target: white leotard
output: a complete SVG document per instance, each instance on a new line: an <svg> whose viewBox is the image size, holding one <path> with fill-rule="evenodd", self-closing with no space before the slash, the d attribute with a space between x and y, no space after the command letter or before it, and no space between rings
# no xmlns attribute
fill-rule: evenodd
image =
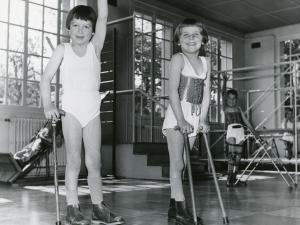
<svg viewBox="0 0 300 225"><path fill-rule="evenodd" d="M71 43L65 43L64 46L65 46L64 55L62 63L60 67L60 73L62 84L63 91L62 98L62 109L66 112L71 114L76 117L82 126L83 127L87 125L89 121L90 121L100 114L101 95L99 91L100 85L100 78L101 66L100 61L96 55L96 53L93 44L90 42L87 47L85 55L81 57L76 54L72 48Z"/></svg>

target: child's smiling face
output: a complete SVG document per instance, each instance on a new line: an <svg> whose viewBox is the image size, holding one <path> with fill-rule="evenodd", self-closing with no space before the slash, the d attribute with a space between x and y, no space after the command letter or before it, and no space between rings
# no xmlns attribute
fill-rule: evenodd
<svg viewBox="0 0 300 225"><path fill-rule="evenodd" d="M237 104L237 96L233 94L228 94L227 99L226 97L226 102L227 106L231 107L235 107Z"/></svg>
<svg viewBox="0 0 300 225"><path fill-rule="evenodd" d="M188 53L193 53L198 52L201 46L203 37L201 33L201 28L200 28L197 26L186 26L181 29L181 34L179 40L179 42L181 46L182 51Z"/></svg>
<svg viewBox="0 0 300 225"><path fill-rule="evenodd" d="M93 32L92 27L92 22L88 20L84 20L73 18L70 24L70 37L72 41L72 43L79 44L87 44L90 40L92 36Z"/></svg>

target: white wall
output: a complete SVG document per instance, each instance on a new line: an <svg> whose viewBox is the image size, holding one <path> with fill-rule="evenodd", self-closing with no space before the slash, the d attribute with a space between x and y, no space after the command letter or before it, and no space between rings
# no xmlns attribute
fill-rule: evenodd
<svg viewBox="0 0 300 225"><path fill-rule="evenodd" d="M284 40L300 38L300 24L296 24L294 25L287 26L251 33L245 35L246 40L245 45L245 66L263 65L280 62L280 42ZM255 111L254 120L256 124L272 109L278 106L280 102L280 95L271 94L268 98L267 97ZM264 78L250 81L244 82L245 87L248 89L266 89L274 80L274 78ZM267 124L266 122L266 127L270 128L279 126L281 118L281 112L278 112ZM262 47L259 49L251 49L250 44L257 41L261 41ZM271 69L266 69L258 74L267 74L273 71ZM251 72L250 75L255 75L255 72ZM258 95L253 95L254 100Z"/></svg>
<svg viewBox="0 0 300 225"><path fill-rule="evenodd" d="M245 67L252 66L265 65L269 65L274 63L275 53L275 37L272 35L268 35L266 36L257 37L253 38L249 38L245 40ZM247 90L262 90L262 92L255 93L250 95L250 102L254 102L263 92L266 88L274 82L274 77L269 75L273 75L275 70L271 67L272 68L266 68L264 69L247 71L244 76L258 76L258 78L246 80L243 87ZM258 125L264 118L271 114L274 108L275 102L275 97L273 93L264 98L257 107L253 108L252 113L252 122L254 126ZM274 128L274 117L273 117L265 123L265 126L269 128ZM261 46L258 48L252 48L252 43L260 43ZM269 77L262 77L267 76Z"/></svg>

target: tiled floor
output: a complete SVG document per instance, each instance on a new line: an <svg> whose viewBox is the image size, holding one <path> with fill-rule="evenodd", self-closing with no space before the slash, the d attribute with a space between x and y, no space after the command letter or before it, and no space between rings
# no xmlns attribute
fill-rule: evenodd
<svg viewBox="0 0 300 225"><path fill-rule="evenodd" d="M246 187L233 188L229 189L225 187L224 177L220 179L220 186L226 211L232 225L296 225L300 224L300 209L299 188L289 189L282 179L275 174L266 174L263 176L252 176ZM110 205L114 212L123 216L126 220L126 225L172 225L167 222L167 213L169 198L169 187L168 183L161 181L129 180L109 180L104 180L105 201ZM32 186L18 187L2 184L0 184L0 225L55 225L55 200L52 186ZM222 225L222 215L215 190L213 180L195 182L195 186L197 211L198 215L203 218L205 225ZM79 188L81 207L84 213L87 217L91 216L91 205L88 187L84 185ZM60 201L61 215L62 221L65 217L65 203L64 188L60 186ZM186 194L188 199L188 186L185 186Z"/></svg>

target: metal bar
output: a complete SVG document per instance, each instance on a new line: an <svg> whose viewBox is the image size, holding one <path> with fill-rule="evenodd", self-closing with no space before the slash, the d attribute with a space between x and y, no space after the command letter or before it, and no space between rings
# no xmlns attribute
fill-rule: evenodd
<svg viewBox="0 0 300 225"><path fill-rule="evenodd" d="M112 123L113 128L112 135L112 165L113 175L116 175L116 132L116 120L117 116L116 113L117 109L117 105L116 101L117 101L116 97L117 81L117 74L116 70L117 68L116 64L117 60L116 54L117 56L117 49L116 51L117 43L117 31L115 27L113 30L113 82L113 125Z"/></svg>
<svg viewBox="0 0 300 225"><path fill-rule="evenodd" d="M251 70L257 70L261 69L270 68L277 66L286 65L290 64L291 62L280 62L281 63L277 63L266 65L256 66L242 67L237 69L233 69L220 71L214 71L217 73L231 72L235 72ZM292 62L297 63L297 62L300 63L300 60L294 60L296 61L292 61Z"/></svg>
<svg viewBox="0 0 300 225"><path fill-rule="evenodd" d="M59 188L57 172L57 159L56 142L56 121L54 120L52 120L53 138L53 152L54 170L54 178L55 194L56 212L56 225L61 225L60 217L59 200Z"/></svg>
<svg viewBox="0 0 300 225"><path fill-rule="evenodd" d="M194 224L197 225L197 220L196 207L195 202L194 189L192 173L190 157L190 145L188 135L187 133L184 133L184 142L185 148L186 160L186 164L188 172L188 176L189 182L190 190L192 205L193 216Z"/></svg>
<svg viewBox="0 0 300 225"><path fill-rule="evenodd" d="M293 75L294 99L294 151L296 163L295 166L295 185L299 184L298 183L298 150L297 152L298 140L297 121L297 82L296 71L294 71ZM296 64L294 61L294 68L296 68Z"/></svg>
<svg viewBox="0 0 300 225"><path fill-rule="evenodd" d="M113 25L123 22L133 20L134 16L133 15L131 16L125 17L123 18L110 21L107 22L107 26Z"/></svg>
<svg viewBox="0 0 300 225"><path fill-rule="evenodd" d="M212 157L208 142L207 138L207 134L205 133L203 133L204 141L205 141L205 145L206 147L209 160L211 169L212 171L213 177L218 198L222 213L223 217L223 223L225 224L229 224L229 220L226 214L224 206L223 201L219 187L218 181L216 175L216 173Z"/></svg>

